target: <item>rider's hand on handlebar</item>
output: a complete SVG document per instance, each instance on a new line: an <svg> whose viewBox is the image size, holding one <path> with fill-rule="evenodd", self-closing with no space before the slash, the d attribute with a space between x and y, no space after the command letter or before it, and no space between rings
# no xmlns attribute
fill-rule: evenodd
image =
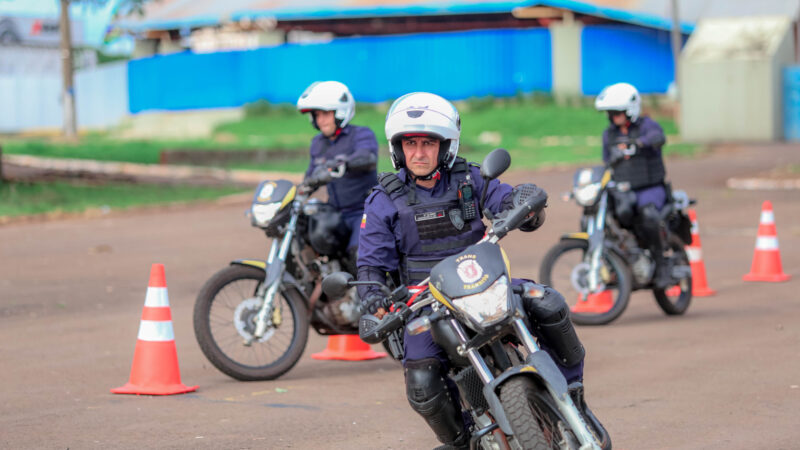
<svg viewBox="0 0 800 450"><path fill-rule="evenodd" d="M383 307L379 307L373 315L379 319L382 319L388 312Z"/></svg>

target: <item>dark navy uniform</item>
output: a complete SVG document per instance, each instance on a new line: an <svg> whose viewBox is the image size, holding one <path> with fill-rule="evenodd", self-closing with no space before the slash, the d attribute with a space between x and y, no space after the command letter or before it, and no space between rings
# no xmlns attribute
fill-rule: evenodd
<svg viewBox="0 0 800 450"><path fill-rule="evenodd" d="M432 267L446 257L460 252L483 237L486 229L479 215L471 220L464 220L457 196L458 186L462 183L472 183L476 204L485 182L478 167L467 163L461 158L456 158L451 170L439 172L440 176L432 189L420 187L404 168L396 174L383 174L379 176L380 183L366 201L359 242L358 279L386 282L386 274L396 274L403 284L416 284L427 278ZM404 364L405 369L407 394L410 405L426 420L441 442L461 448L468 437L458 404L455 387L446 375L449 363L445 350L435 343L430 331L416 335L410 335L404 331ZM490 180L484 206L496 215L510 206L513 187L495 180ZM566 303L556 291L548 288L544 299L529 311L536 309L546 315L560 314L559 320L569 321ZM568 367L559 366L569 382L582 379L583 355L581 346L579 360ZM368 302L381 292L372 286L358 286L360 297ZM546 342L542 346L550 352Z"/></svg>
<svg viewBox="0 0 800 450"><path fill-rule="evenodd" d="M660 213L667 201L665 182L666 172L662 156L662 147L666 141L664 133L659 124L648 117L642 117L630 124L627 135L623 135L619 127L612 123L603 133L603 159L607 164L612 157L615 145L620 142L635 144L637 148L635 154L619 161L614 166L614 181L629 183L635 198L635 208L630 205L633 201L624 201L626 193L617 193L616 206L617 217L622 225L633 229L641 245L648 248L653 256L656 264L656 275L653 282L657 288L666 288L671 281L663 254L666 244L666 225Z"/></svg>
<svg viewBox="0 0 800 450"><path fill-rule="evenodd" d="M614 168L614 180L620 182L629 182L637 197L636 201L639 208L651 203L658 209L662 209L666 201L666 192L664 187L665 171L662 155L662 147L666 141L664 133L660 125L648 117L642 117L630 125L627 136L622 135L620 128L612 123L603 133L603 162L608 163L612 153L612 149L621 138L640 144L635 155L626 160L622 160Z"/></svg>
<svg viewBox="0 0 800 450"><path fill-rule="evenodd" d="M378 146L374 133L367 127L348 125L338 130L333 140L320 133L313 138L310 148L310 163L305 175L306 179L319 168L323 168L339 159L346 164L346 171L343 177L333 179L327 184L328 202L340 211L350 234L348 249L358 246L359 220L363 214L364 202L373 186L377 185L377 173L376 166Z"/></svg>

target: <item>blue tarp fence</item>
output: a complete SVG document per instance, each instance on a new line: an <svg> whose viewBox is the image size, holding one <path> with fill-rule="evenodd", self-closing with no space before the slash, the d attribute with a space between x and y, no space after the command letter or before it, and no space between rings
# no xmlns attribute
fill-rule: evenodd
<svg viewBox="0 0 800 450"><path fill-rule="evenodd" d="M491 95L500 97L533 92L550 92L552 88L551 35L547 28L533 28L421 34L379 37L340 38L327 43L307 44L290 44L253 50L200 54L187 52L130 61L128 90L130 111L134 113L149 110L178 110L240 106L261 99L274 103L292 103L311 82L319 80L339 80L350 86L357 101L374 103L393 99L412 91L431 91L452 100ZM585 26L582 33L582 90L585 95L595 95L606 85L622 81L633 83L644 93L665 93L673 79L673 64L668 32L628 25Z"/></svg>
<svg viewBox="0 0 800 450"><path fill-rule="evenodd" d="M520 92L551 91L551 47L549 30L539 28L420 34L385 37L343 38L320 44L288 44L277 47L207 54L180 53L130 61L129 88L130 108L133 113L148 110L174 110L238 106L261 99L274 103L294 102L307 85L316 80L339 80L350 86L357 101L376 102L390 100L411 91L430 91L454 100L478 96L510 96Z"/></svg>
<svg viewBox="0 0 800 450"><path fill-rule="evenodd" d="M597 95L605 86L619 82L627 82L632 84L644 93L665 93L674 78L674 69L669 32L655 29L632 26L608 25L586 26L582 33L582 90L585 95Z"/></svg>

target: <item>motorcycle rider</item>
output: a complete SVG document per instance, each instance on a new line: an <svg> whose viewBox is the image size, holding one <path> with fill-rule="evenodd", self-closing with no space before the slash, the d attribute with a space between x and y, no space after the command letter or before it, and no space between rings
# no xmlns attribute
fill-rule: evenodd
<svg viewBox="0 0 800 450"><path fill-rule="evenodd" d="M481 219L481 211L470 212L459 202L465 185L471 185L472 192L480 193L485 182L478 167L458 157L460 120L457 110L450 102L434 94L418 92L399 97L388 111L385 127L393 166L398 173L381 173L378 185L367 199L359 243L358 279L386 283L388 275L405 284L415 284L427 278L432 267L446 257L457 253L482 239L486 228ZM448 359L443 349L434 342L430 332L410 336L406 331L404 335L404 366L407 395L410 405L429 425L445 448L468 448L470 435L462 415L455 386L447 377ZM548 287L544 297L525 304L526 311L538 320L539 327L536 331L545 347L553 354L568 382L580 382L582 378L584 350L569 319L569 310L562 296ZM485 207L496 214L512 206L513 187L491 179L488 186ZM381 318L386 312L381 293L373 286L359 286L359 295L366 306L376 299L369 311ZM530 217L520 229L531 232L543 224L544 211ZM540 188L538 195L547 195Z"/></svg>
<svg viewBox="0 0 800 450"><path fill-rule="evenodd" d="M630 193L618 192L615 196L617 218L623 226L631 228L652 254L656 265L654 284L657 289L666 289L670 283L670 277L664 256L666 241L666 225L660 213L667 200L665 181L666 171L662 156L662 147L667 140L660 125L652 119L641 115L641 96L633 85L626 83L616 83L603 89L596 99L595 106L598 111L606 111L610 124L603 134L603 161L614 166L613 179L618 183L629 183Z"/></svg>
<svg viewBox="0 0 800 450"><path fill-rule="evenodd" d="M363 212L364 202L372 187L377 184L377 165L378 145L374 134L370 128L349 124L355 113L355 101L347 86L337 81L313 82L302 94L297 101L297 109L302 113L309 113L310 122L320 133L313 138L310 147L310 164L305 174L305 180L320 184L327 183L328 202L341 212L343 224L350 236L347 248L348 259L352 266L347 269L354 274L358 243L359 228L358 224Z"/></svg>

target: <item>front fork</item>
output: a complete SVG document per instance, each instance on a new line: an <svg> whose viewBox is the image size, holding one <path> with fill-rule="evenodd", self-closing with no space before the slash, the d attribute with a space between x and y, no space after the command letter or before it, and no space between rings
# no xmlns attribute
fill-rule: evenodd
<svg viewBox="0 0 800 450"><path fill-rule="evenodd" d="M295 232L299 214L294 213L287 226L287 230L278 246L278 239L274 239L267 259L266 274L263 291L263 302L255 318L255 330L252 336L244 341L244 345L249 346L254 341L261 339L271 325L278 325L280 322L280 316L276 316L277 311L274 312L274 299L280 287L286 265L286 260ZM260 296L262 292L258 292Z"/></svg>
<svg viewBox="0 0 800 450"><path fill-rule="evenodd" d="M602 263L602 254L604 249L605 225L605 221L607 212L608 192L603 192L600 199L597 212L594 220L589 222L587 226L587 232L589 236L588 247L589 261L588 288L589 292L598 292L605 288L600 272L604 267Z"/></svg>

